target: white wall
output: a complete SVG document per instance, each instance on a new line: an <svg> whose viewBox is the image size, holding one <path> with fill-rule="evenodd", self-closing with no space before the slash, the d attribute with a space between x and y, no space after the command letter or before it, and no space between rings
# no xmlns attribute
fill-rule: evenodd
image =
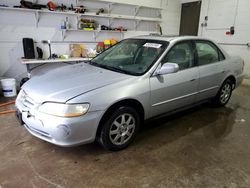
<svg viewBox="0 0 250 188"><path fill-rule="evenodd" d="M35 16L33 12L28 13L12 11L0 10L0 76L17 78L19 80L26 75L26 67L20 63L19 59L23 56L22 38L28 37L33 39L37 42L37 46L41 47L44 51L46 57L48 57L47 45L41 43L42 40L46 40L61 41L61 33L59 29L61 22L67 17L60 15L42 14L37 28L35 25ZM127 0L124 2L130 3L134 2L135 5L145 5L151 7L162 7L162 13L163 21L161 25L165 34L179 34L180 13L181 9L180 0L153 0L155 1L147 0L148 1L140 0ZM93 40L93 33L72 32L67 35L66 41L87 41ZM143 34L151 33L155 28L154 24L146 23L148 24L139 24L138 32L127 32L124 37L128 37ZM63 44L56 44L52 45L52 52L55 53L62 54L69 53L69 43ZM97 40L103 40L107 38L115 38L120 39L120 34L99 34ZM19 4L20 0L0 0L0 4L15 5ZM147 16L153 16L155 13L146 8L141 8L141 14ZM131 21L122 20L113 24L115 26L124 25L130 27L131 25ZM75 0L57 0L58 4L63 3L69 5L76 2ZM68 16L71 23L76 24L76 20L75 16ZM38 0L38 3L46 4L47 0ZM99 21L107 24L107 20L100 18ZM85 44L89 47L95 47L95 44ZM107 3L103 3L102 7L107 7ZM119 8L113 10L119 12ZM127 9L133 11L133 9L129 9L129 4ZM114 2L117 0L109 0ZM96 3L94 1L90 3Z"/></svg>
<svg viewBox="0 0 250 188"><path fill-rule="evenodd" d="M163 34L172 35L179 35L180 24L181 12L181 5L180 0L163 0L162 2L162 6L163 10L162 11L162 15L163 21L161 25L162 26Z"/></svg>
<svg viewBox="0 0 250 188"><path fill-rule="evenodd" d="M250 43L250 0L202 0L202 3L200 19L199 35L213 39L220 43L230 43L243 44ZM238 55L245 59L245 72L250 76L250 48L246 46L228 45L221 45L230 55ZM231 26L235 26L235 34L231 36L225 34ZM208 16L207 27L201 27L201 23L205 22L204 20L205 16Z"/></svg>

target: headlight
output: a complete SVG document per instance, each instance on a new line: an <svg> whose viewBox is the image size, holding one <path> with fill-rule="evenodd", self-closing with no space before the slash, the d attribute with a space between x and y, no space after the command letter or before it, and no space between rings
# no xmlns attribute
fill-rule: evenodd
<svg viewBox="0 0 250 188"><path fill-rule="evenodd" d="M86 114L88 110L90 105L88 104L70 104L52 103L45 103L39 107L38 111L47 114L62 117L75 117L80 116Z"/></svg>

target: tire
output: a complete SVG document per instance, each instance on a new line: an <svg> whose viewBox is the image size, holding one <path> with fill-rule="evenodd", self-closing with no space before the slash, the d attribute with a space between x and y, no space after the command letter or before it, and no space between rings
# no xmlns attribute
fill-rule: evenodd
<svg viewBox="0 0 250 188"><path fill-rule="evenodd" d="M233 87L232 81L229 79L227 79L222 85L219 91L213 101L215 105L219 107L221 106L225 106L228 102L230 98L232 93Z"/></svg>
<svg viewBox="0 0 250 188"><path fill-rule="evenodd" d="M100 145L104 148L108 150L115 151L121 150L127 147L135 138L140 126L140 118L138 112L134 109L130 107L125 106L117 108L107 119L106 122L104 122L98 141Z"/></svg>

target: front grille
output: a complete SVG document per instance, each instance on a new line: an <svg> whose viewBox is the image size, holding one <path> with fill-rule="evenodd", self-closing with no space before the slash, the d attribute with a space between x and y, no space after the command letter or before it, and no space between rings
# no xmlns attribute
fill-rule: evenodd
<svg viewBox="0 0 250 188"><path fill-rule="evenodd" d="M28 96L25 92L26 91L22 91L21 95L19 99L23 106L28 109L28 110L33 108L35 105L35 103L33 99Z"/></svg>
<svg viewBox="0 0 250 188"><path fill-rule="evenodd" d="M33 100L29 97L26 95L23 100L23 105L28 108L31 109L35 104Z"/></svg>

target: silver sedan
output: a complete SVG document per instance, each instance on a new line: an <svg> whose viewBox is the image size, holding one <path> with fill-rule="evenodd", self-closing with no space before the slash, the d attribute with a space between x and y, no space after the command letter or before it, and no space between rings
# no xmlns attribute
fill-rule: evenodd
<svg viewBox="0 0 250 188"><path fill-rule="evenodd" d="M211 40L195 37L141 36L124 40L105 51L89 62L63 67L32 78L24 84L16 100L17 115L21 123L31 134L41 139L60 146L73 146L92 142L96 140L105 148L111 150L119 150L128 146L134 139L139 128L143 121L160 115L170 113L191 107L200 102L211 101L218 106L225 106L230 98L233 89L237 87L242 80L244 63L242 59L237 57L231 57L222 49Z"/></svg>

